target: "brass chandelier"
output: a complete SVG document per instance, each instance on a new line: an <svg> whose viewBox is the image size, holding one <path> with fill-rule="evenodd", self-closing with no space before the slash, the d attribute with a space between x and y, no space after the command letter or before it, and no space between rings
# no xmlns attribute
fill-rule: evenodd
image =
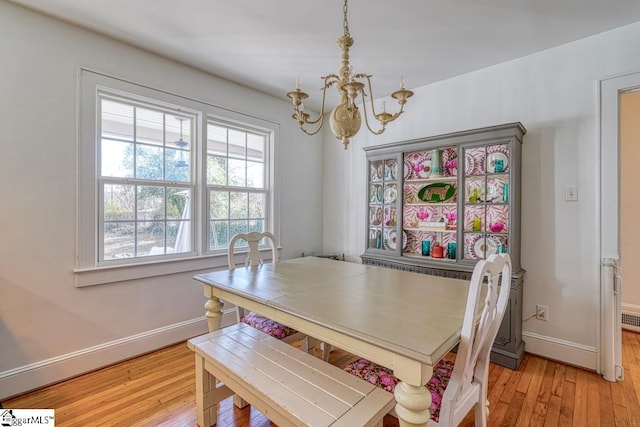
<svg viewBox="0 0 640 427"><path fill-rule="evenodd" d="M342 52L342 64L338 75L332 74L322 77L323 82L321 111L319 117L314 120L309 120L310 115L304 111L304 101L309 95L301 90L301 79L297 78L295 90L286 94L291 99L294 107L294 112L292 116L302 131L308 135L313 135L319 132L323 125L325 112L325 97L327 88L335 85L340 96L340 103L330 112L330 127L334 135L344 144L346 150L350 138L357 134L361 125L361 115L356 104L357 97L361 94L361 101L364 112L365 123L370 132L376 135L382 134L386 130L386 125L399 117L403 112L405 103L414 93L404 88L404 78L401 79L401 86L399 90L392 93L391 97L397 100L400 106L400 110L393 114L387 112L383 102L383 112L375 113L374 99L370 80L372 76L362 73L355 73L349 62L349 50L355 40L350 36L347 15L348 9L347 0L345 0L343 8L344 20L343 19L344 35L337 40ZM369 123L366 98L369 97L371 112L382 128L373 131ZM304 125L317 125L317 129L311 131L306 129Z"/></svg>

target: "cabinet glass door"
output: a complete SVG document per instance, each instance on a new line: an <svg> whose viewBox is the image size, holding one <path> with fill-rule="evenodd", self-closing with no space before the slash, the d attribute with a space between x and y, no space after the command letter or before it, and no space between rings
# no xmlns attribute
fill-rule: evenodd
<svg viewBox="0 0 640 427"><path fill-rule="evenodd" d="M404 154L403 215L403 234L406 240L403 249L403 256L410 256L454 261L459 258L456 250L457 236L457 162L458 152L457 147L445 147L436 149L408 152Z"/></svg>
<svg viewBox="0 0 640 427"><path fill-rule="evenodd" d="M493 253L508 252L509 216L509 145L505 143L464 148L464 216L463 220L464 248L463 255L464 259L473 260L485 259Z"/></svg>
<svg viewBox="0 0 640 427"><path fill-rule="evenodd" d="M402 239L397 234L398 200L398 184L399 180L398 173L399 169L397 158L371 161L369 165L369 231L368 248L388 251L396 251Z"/></svg>

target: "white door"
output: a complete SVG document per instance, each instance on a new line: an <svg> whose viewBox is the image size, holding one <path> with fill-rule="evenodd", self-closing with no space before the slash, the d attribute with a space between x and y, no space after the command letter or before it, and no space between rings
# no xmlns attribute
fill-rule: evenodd
<svg viewBox="0 0 640 427"><path fill-rule="evenodd" d="M600 81L601 114L600 119L601 157L600 173L601 261L601 306L599 358L599 370L607 381L623 380L623 370L621 360L621 307L622 277L619 266L620 254L620 149L620 93L640 89L640 72Z"/></svg>

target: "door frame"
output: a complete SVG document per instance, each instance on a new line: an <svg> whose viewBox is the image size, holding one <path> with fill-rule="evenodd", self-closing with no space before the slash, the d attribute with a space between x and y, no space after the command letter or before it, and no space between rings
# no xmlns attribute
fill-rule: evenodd
<svg viewBox="0 0 640 427"><path fill-rule="evenodd" d="M600 183L599 196L601 268L600 291L600 331L598 363L598 371L609 381L623 380L623 370L621 362L621 287L618 268L620 256L620 94L640 88L640 71L599 81L598 89L600 111L599 113L600 161Z"/></svg>

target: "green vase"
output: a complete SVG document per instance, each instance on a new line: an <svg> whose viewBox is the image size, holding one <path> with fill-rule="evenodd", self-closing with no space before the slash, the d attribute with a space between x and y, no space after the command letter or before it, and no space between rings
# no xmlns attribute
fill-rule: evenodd
<svg viewBox="0 0 640 427"><path fill-rule="evenodd" d="M435 149L431 151L431 164L430 177L442 177L443 173L442 162L442 154L441 149Z"/></svg>

